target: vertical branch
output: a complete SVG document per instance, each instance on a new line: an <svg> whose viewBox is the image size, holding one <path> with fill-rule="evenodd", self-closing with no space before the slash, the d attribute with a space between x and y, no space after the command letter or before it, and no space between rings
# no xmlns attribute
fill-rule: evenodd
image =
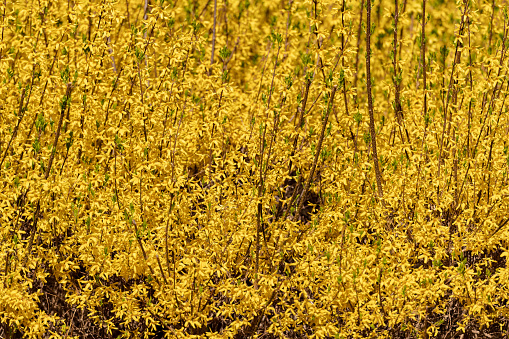
<svg viewBox="0 0 509 339"><path fill-rule="evenodd" d="M470 148L471 130L472 110L473 96L472 98L473 92L473 83L472 68L471 70L472 64L471 42L470 21L469 19L468 22L468 38L469 50L468 48L469 54L469 80L471 96L469 101L468 118L468 129L466 145L466 153L467 159L470 155ZM456 197L456 201L457 199L459 197Z"/></svg>
<svg viewBox="0 0 509 339"><path fill-rule="evenodd" d="M130 19L129 4L129 0L126 0L126 15L127 23L127 27L130 27L131 26Z"/></svg>
<svg viewBox="0 0 509 339"><path fill-rule="evenodd" d="M370 121L369 125L370 129L372 150L373 156L378 193L379 197L383 199L382 178L379 166L378 156L377 152L376 135L374 119L373 103L372 96L372 85L371 78L370 61L371 49L370 45L371 31L371 0L367 0L367 5L366 9L367 13L366 24L367 24L366 31L366 70L367 84L368 104L368 108Z"/></svg>
<svg viewBox="0 0 509 339"><path fill-rule="evenodd" d="M105 120L103 126L105 127L107 123L108 119L109 111L110 107L111 99L113 93L117 87L119 79L120 76L123 70L123 67L121 67L113 84L112 89L110 93L110 98L108 101L105 117ZM115 71L116 72L117 72L116 68Z"/></svg>
<svg viewBox="0 0 509 339"><path fill-rule="evenodd" d="M216 39L216 31L217 11L217 0L214 0L214 4L213 23L213 34L212 39L211 58L210 64L211 68L209 70L209 75L211 74L212 66L214 62L215 45Z"/></svg>
<svg viewBox="0 0 509 339"><path fill-rule="evenodd" d="M137 71L139 79L140 85L140 92L141 102L143 106L144 104L144 93L142 81L142 78L140 70L140 64L138 60L137 62ZM146 125L146 121L145 114L142 110L143 122L143 129L145 141L146 144L148 141Z"/></svg>
<svg viewBox="0 0 509 339"><path fill-rule="evenodd" d="M402 142L405 141L402 133L401 126L404 122L404 120L400 96L400 92L402 76L402 72L398 66L398 55L397 51L398 47L398 33L399 11L399 7L398 0L395 0L394 24L393 43L393 60L394 76L393 80L395 88L395 100L394 104L395 114L398 124L400 135ZM407 141L410 142L409 134L405 126L405 132L407 137ZM407 152L405 151L408 160L409 158Z"/></svg>
<svg viewBox="0 0 509 339"><path fill-rule="evenodd" d="M347 95L346 90L346 80L343 76L342 80L344 101L346 115L349 116L348 103ZM342 64L343 72L345 65L344 60L345 42L344 31L341 34L341 44ZM341 10L341 16L342 30L344 30L344 21L345 4L345 0L343 0Z"/></svg>
<svg viewBox="0 0 509 339"><path fill-rule="evenodd" d="M169 246L168 241L169 233L168 231L170 218L172 214L173 204L173 193L170 198L170 206L168 216L168 218L165 229L165 256L168 273L170 276L169 252ZM175 289L175 284L174 287Z"/></svg>
<svg viewBox="0 0 509 339"><path fill-rule="evenodd" d="M144 7L144 15L143 17L145 29L143 37L144 37L144 40L147 40L147 34L148 28L147 30L146 22L148 18L148 14L151 10L150 4L149 0L145 0ZM147 66L147 49L148 45L148 41L145 46L145 50L143 56L144 64L146 68ZM150 79L147 79L147 88L150 87ZM153 27L150 33L151 35L153 31Z"/></svg>
<svg viewBox="0 0 509 339"><path fill-rule="evenodd" d="M437 179L440 180L441 165L442 159L442 153L445 133L448 120L447 115L451 96L451 92L452 86L454 82L454 74L456 66L459 60L458 54L458 50L460 46L461 42L457 40L452 67L448 87L444 109L444 116L443 127L441 136L440 145L438 156L438 164ZM461 36L463 32L465 21L465 17L468 7L468 3L465 3L465 8L461 16L461 20L459 29L458 36ZM438 183L438 192L437 190L438 202L440 195L440 183ZM423 13L423 17L426 15Z"/></svg>
<svg viewBox="0 0 509 339"><path fill-rule="evenodd" d="M51 154L48 165L46 169L45 176L46 180L49 176L50 172L56 151L58 141L60 134L61 129L64 115L68 105L70 104L70 98L72 89L72 85L68 82L66 93L64 97L64 102L62 103L61 112L53 145Z"/></svg>
<svg viewBox="0 0 509 339"><path fill-rule="evenodd" d="M10 148L12 142L16 136L18 131L18 129L24 116L25 110L23 109L23 105L25 97L26 92L26 88L23 88L20 100L19 111L18 115L19 117L17 124L14 129L14 130L11 135L11 137L7 145L6 149L2 158L0 162L0 171L2 167L2 165L7 155Z"/></svg>
<svg viewBox="0 0 509 339"><path fill-rule="evenodd" d="M300 115L296 121L296 129L302 129L304 116L305 114L308 97L311 84L311 79L307 79L306 81L306 85L304 93L304 95L300 108ZM293 148L290 156L289 165L288 175L290 175L292 171L292 162L291 156L292 158L295 154L299 137L299 135L297 132L294 139Z"/></svg>
<svg viewBox="0 0 509 339"><path fill-rule="evenodd" d="M291 17L291 10L293 2L293 0L289 0L288 3L289 8L288 9L288 13L286 25L285 38L285 44L283 60L286 59L287 55L288 55L287 50L288 52L288 33Z"/></svg>
<svg viewBox="0 0 509 339"><path fill-rule="evenodd" d="M148 17L147 14L147 13L150 9L149 10L149 5L148 0L145 0L144 3L144 13L143 20L146 21ZM147 35L146 30L144 33L144 39L146 39Z"/></svg>
<svg viewBox="0 0 509 339"><path fill-rule="evenodd" d="M493 21L495 9L495 0L493 0L492 5L492 10L490 19L489 30L488 46L488 50L490 49L491 45L493 30Z"/></svg>
<svg viewBox="0 0 509 339"><path fill-rule="evenodd" d="M361 38L362 28L362 18L363 14L364 2L366 0L361 0L360 12L360 16L357 35L357 50L355 64L354 86L356 89L357 87L358 75L359 55ZM357 96L359 91L357 89L357 93L356 98Z"/></svg>
<svg viewBox="0 0 509 339"><path fill-rule="evenodd" d="M292 176L291 175L293 168L293 163L292 159L296 152L298 143L299 135L298 131L302 129L304 116L310 88L311 84L311 79L307 78L304 93L304 97L302 101L300 106L298 107L296 115L300 115L295 119L295 132L296 132L293 143L293 147L289 157L288 176ZM298 177L298 181L296 185L292 195L290 201L287 205L286 213L285 211L283 219L285 221L291 208L291 207L295 201L297 194L297 189L300 185L302 181L302 177L301 173ZM283 207L283 203L279 201L276 212L275 221L279 219L281 215L281 210Z"/></svg>
<svg viewBox="0 0 509 339"><path fill-rule="evenodd" d="M3 43L4 37L4 32L5 24L4 26L6 13L7 2L8 1L4 0L4 8L2 20L2 27L1 40ZM0 50L0 59L1 57L3 50Z"/></svg>
<svg viewBox="0 0 509 339"><path fill-rule="evenodd" d="M151 274L156 282L159 286L160 287L161 285L152 267L148 262L148 257L144 248L141 237L141 233L139 233L139 232L136 221L132 217L131 221L134 226L135 235L137 240L137 242L141 250L144 260L147 265L149 269Z"/></svg>
<svg viewBox="0 0 509 339"><path fill-rule="evenodd" d="M426 73L426 59L425 55L426 51L426 42L425 44L426 39L425 34L425 27L426 5L426 0L423 0L422 7L422 15L421 48L422 59L423 79L423 96L424 100L423 105L423 116L426 116L427 112L427 95L426 90L427 86Z"/></svg>
<svg viewBox="0 0 509 339"><path fill-rule="evenodd" d="M115 194L115 198L119 212L121 209L119 199L117 183L117 149L118 145L116 143L114 146L114 176Z"/></svg>
<svg viewBox="0 0 509 339"><path fill-rule="evenodd" d="M60 134L61 129L64 115L67 107L70 103L70 98L73 86L68 82L66 93L63 101L61 104L61 109L60 116L56 133L48 165L45 172L44 179L47 179L49 176L57 145ZM22 265L26 265L31 249L37 228L37 222L39 218L40 210L40 199L39 199L34 213L33 220L33 224L24 260Z"/></svg>
<svg viewBox="0 0 509 339"><path fill-rule="evenodd" d="M92 18L91 13L91 9L89 6L88 13L88 27L87 31L88 41L89 42L91 41L92 25Z"/></svg>
<svg viewBox="0 0 509 339"><path fill-rule="evenodd" d="M318 36L318 24L315 24L311 26L313 30L316 39L317 49L321 49L323 45L323 38ZM320 70L322 74L324 81L325 85L328 87L326 78L324 70L324 65L322 59L318 53L317 58L317 65L320 64ZM318 18L317 13L318 0L313 0L314 10L314 18L316 22Z"/></svg>
<svg viewBox="0 0 509 339"><path fill-rule="evenodd" d="M407 3L407 0L404 0L403 3L403 7L400 14L403 14L405 12ZM399 40L401 41L403 40L403 36L404 30L405 29L401 28ZM399 55L399 59L401 59L402 46L404 45L400 44L398 53Z"/></svg>
<svg viewBox="0 0 509 339"><path fill-rule="evenodd" d="M257 281L258 281L259 263L260 241L260 233L262 230L262 199L264 188L263 161L265 149L265 141L266 135L267 123L265 123L265 127L261 136L260 145L259 168L259 177L258 195L257 218L256 241L256 245L255 280L255 287L258 288ZM267 109L266 121L268 118L270 103L271 99L273 90L275 74L279 55L281 47L279 43L274 66L273 71L273 75L269 92L269 96L267 102ZM268 159L267 157L267 167L268 165Z"/></svg>
<svg viewBox="0 0 509 339"><path fill-rule="evenodd" d="M426 63L425 54L426 50L425 39L425 10L426 0L423 0L422 8L423 14L422 12L421 43L421 59L423 71L423 115L425 122L425 126L421 145L423 149L424 148L427 132L428 123L427 108L427 94L426 90L427 86L426 73ZM417 178L416 185L416 193L419 186L420 177L421 169L421 162L419 161ZM421 149L421 160L423 156L423 151Z"/></svg>
<svg viewBox="0 0 509 339"><path fill-rule="evenodd" d="M313 179L316 168L321 151L322 146L325 134L325 129L326 129L329 116L332 109L334 99L337 88L336 84L332 89L329 99L327 111L322 126L320 137L315 152L315 157L311 169L310 173L298 202L297 207L295 214L296 218L298 216L303 206L307 192ZM297 190L297 187L294 189Z"/></svg>

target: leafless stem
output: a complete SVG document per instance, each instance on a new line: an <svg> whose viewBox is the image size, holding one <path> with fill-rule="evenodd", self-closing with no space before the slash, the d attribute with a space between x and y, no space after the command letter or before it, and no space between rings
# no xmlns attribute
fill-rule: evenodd
<svg viewBox="0 0 509 339"><path fill-rule="evenodd" d="M323 122L319 140L315 150L315 157L311 169L310 173L298 202L297 207L295 214L296 218L298 216L302 208L308 191L311 183L314 177L314 172L315 172L319 157L321 153L321 150L325 134L325 131L330 113L331 113L335 95L337 88L336 84L332 89L329 99L327 111Z"/></svg>
<svg viewBox="0 0 509 339"><path fill-rule="evenodd" d="M4 31L5 25L4 25L6 13L7 2L8 1L4 0L4 8L2 20L3 27L2 25L1 41L3 42L4 38ZM4 51L0 51L0 55L1 57L2 53Z"/></svg>
<svg viewBox="0 0 509 339"><path fill-rule="evenodd" d="M378 156L377 152L376 135L374 119L374 114L372 96L372 87L371 76L370 63L371 49L370 45L371 29L371 0L367 0L367 17L366 24L367 22L366 33L366 71L367 83L368 105L369 115L370 121L369 125L371 137L372 152L376 178L378 192L379 198L383 199L382 178L379 166Z"/></svg>
<svg viewBox="0 0 509 339"><path fill-rule="evenodd" d="M70 102L70 98L73 86L68 82L63 104L61 108L60 118L58 123L57 132L56 130L52 151L45 173L45 179L47 179L49 175L56 150L57 145L59 137L63 119L67 106ZM26 265L31 249L37 228L37 222L39 218L40 208L40 199L39 199L34 213L33 220L33 224L29 241L27 248L26 254L22 265Z"/></svg>
<svg viewBox="0 0 509 339"><path fill-rule="evenodd" d="M345 108L346 115L349 116L348 101L347 97L346 84L346 80L343 76L342 80L343 90L343 96ZM344 31L344 20L345 4L345 0L343 0L341 10L341 18L342 28ZM344 33L342 33L341 36L341 54L344 55L345 45L345 40ZM342 58L342 64L343 70L345 67L345 61L343 56Z"/></svg>
<svg viewBox="0 0 509 339"><path fill-rule="evenodd" d="M286 25L285 38L285 44L283 60L285 60L288 54L287 52L288 50L288 33L290 22L291 17L291 13L292 5L294 0L288 0L288 13Z"/></svg>
<svg viewBox="0 0 509 339"><path fill-rule="evenodd" d="M447 123L447 116L450 99L451 95L450 95L454 77L455 67L457 63L458 59L457 54L458 56L458 50L460 46L460 40L456 44L455 52L448 86L448 90L446 96L446 102L444 108L444 116L443 127L441 136L440 145L438 156L438 163L437 178L439 181L440 176L442 157L442 153L444 137ZM461 35L463 31L465 22L464 18L468 8L468 4L466 2L464 12L462 13L459 31L458 35ZM439 202L440 192L440 183L438 183L437 194ZM425 17L424 12L422 17Z"/></svg>
<svg viewBox="0 0 509 339"><path fill-rule="evenodd" d="M489 30L488 46L488 50L491 46L492 37L493 29L493 21L495 9L495 0L493 0L492 5L492 10L490 19Z"/></svg>
<svg viewBox="0 0 509 339"><path fill-rule="evenodd" d="M361 0L360 11L360 16L357 35L357 50L355 64L355 68L354 83L353 85L356 89L358 80L358 69L360 50L361 37L362 29L362 18L363 14L364 2L366 0ZM357 95L359 91L357 90Z"/></svg>
<svg viewBox="0 0 509 339"><path fill-rule="evenodd" d="M204 6L204 7L197 17L196 16L196 21L198 21L201 16L208 7L211 1L212 0L207 0L207 2Z"/></svg>
<svg viewBox="0 0 509 339"><path fill-rule="evenodd" d="M18 121L15 127L7 146L1 161L0 162L0 171L3 163L7 155L10 148L12 142L16 136L20 125L24 116L25 111L23 108L23 104L26 92L26 88L23 88L20 100L18 117L19 115Z"/></svg>
<svg viewBox="0 0 509 339"><path fill-rule="evenodd" d="M139 246L142 252L143 257L154 279L160 287L160 283L153 269L149 263L148 262L148 257L144 248L143 244L141 240L141 234L139 234L136 221L133 219L131 219L133 226L134 224L135 236L136 238Z"/></svg>
<svg viewBox="0 0 509 339"><path fill-rule="evenodd" d="M398 55L397 51L398 43L398 34L399 8L398 0L395 0L394 25L394 31L393 38L394 36L393 49L393 60L394 76L393 80L395 88L395 100L394 105L396 118L398 122L400 135L402 142L404 142L404 138L401 129L401 125L404 124L404 121L400 96L400 90L401 86L402 74L398 66ZM410 141L408 132L405 126L405 130L408 142ZM410 156L405 152L408 160Z"/></svg>
<svg viewBox="0 0 509 339"><path fill-rule="evenodd" d="M61 112L60 117L58 124L57 130L56 132L51 154L48 165L46 169L45 176L46 180L49 176L50 172L56 151L61 129L64 116L66 110L68 105L70 105L70 99L73 86L69 83L67 85L66 93L64 99L64 103L61 108Z"/></svg>
<svg viewBox="0 0 509 339"><path fill-rule="evenodd" d="M258 281L259 263L260 241L260 233L262 230L262 199L264 187L264 181L263 168L264 160L265 144L267 124L266 122L260 141L259 171L259 177L258 196L257 219L256 242L256 250L255 273L255 287L258 288L257 279ZM273 70L273 75L270 88L268 97L266 110L267 112L266 117L266 121L267 121L269 112L270 104L272 96L274 81L278 59L281 47L279 45ZM268 161L269 159L267 158L266 166L269 165Z"/></svg>
<svg viewBox="0 0 509 339"><path fill-rule="evenodd" d="M213 66L214 60L215 49L216 37L216 32L217 12L217 0L214 0L214 4L213 23L213 31L212 42L211 55L211 59L210 63L211 67L209 70L209 75L211 74L212 64Z"/></svg>
<svg viewBox="0 0 509 339"><path fill-rule="evenodd" d="M110 99L108 100L107 111L106 109L105 120L103 126L106 126L107 120L108 122L109 108L110 110L111 97L113 93L117 87L119 78L123 70L123 67L121 67L118 73L114 83L112 87L112 89L110 93Z"/></svg>
<svg viewBox="0 0 509 339"><path fill-rule="evenodd" d="M424 108L423 112L423 116L427 116L427 94L426 89L427 91L426 70L426 56L425 58L426 50L426 40L425 31L426 9L426 0L423 0L422 7L422 21L421 44L422 63L423 75L423 94L424 102L423 106Z"/></svg>
<svg viewBox="0 0 509 339"><path fill-rule="evenodd" d="M298 119L296 119L296 128L300 129L302 128L304 116L305 114L309 91L311 84L311 79L306 80L306 85L304 93L304 97L301 104L298 109L298 112L300 109L300 115ZM294 139L293 148L290 157L288 175L290 175L292 170L292 163L291 156L292 158L295 154L299 136L300 135L296 134Z"/></svg>

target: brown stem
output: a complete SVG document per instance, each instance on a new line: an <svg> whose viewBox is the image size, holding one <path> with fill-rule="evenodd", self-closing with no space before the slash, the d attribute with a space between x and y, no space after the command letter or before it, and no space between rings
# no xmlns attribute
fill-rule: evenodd
<svg viewBox="0 0 509 339"><path fill-rule="evenodd" d="M472 96L469 101L468 118L468 129L466 147L467 157L471 156L470 155L470 147L471 131L472 109ZM469 59L469 76L470 90L472 94L473 92L473 79L471 67L472 67L471 41L470 20L468 20L468 27Z"/></svg>
<svg viewBox="0 0 509 339"><path fill-rule="evenodd" d="M4 0L4 9L3 13L2 22L3 26L2 27L1 39L2 43L4 39L4 32L5 24L4 26L6 13L7 2L8 1ZM3 51L0 51L0 57L2 53L1 52Z"/></svg>
<svg viewBox="0 0 509 339"><path fill-rule="evenodd" d="M149 264L148 262L148 258L142 242L140 234L138 232L137 224L134 219L131 219L134 226L136 239L137 239L138 245L139 245L142 252L143 257L154 279L159 286L160 286L160 283L153 269Z"/></svg>
<svg viewBox="0 0 509 339"><path fill-rule="evenodd" d="M371 137L371 143L372 147L373 159L375 170L376 179L379 198L383 199L382 178L379 166L378 156L377 152L376 135L374 117L373 103L372 96L372 85L371 78L370 61L371 49L370 45L371 31L371 0L367 0L367 14L366 25L367 23L366 32L366 71L367 83L368 105L369 115L370 121L369 125Z"/></svg>
<svg viewBox="0 0 509 339"><path fill-rule="evenodd" d="M118 73L114 83L112 87L112 89L110 93L110 98L108 101L107 109L106 111L105 120L103 126L105 127L108 120L110 105L111 101L111 97L113 93L117 87L119 78L123 70L123 67L121 67Z"/></svg>
<svg viewBox="0 0 509 339"><path fill-rule="evenodd" d="M305 93L304 91L304 97L301 105L298 110L300 109L300 115L298 119L296 119L296 129L300 129L302 128L308 97L311 84L311 78L306 81ZM288 175L290 175L292 170L292 159L291 159L295 154L299 137L299 136L300 135L296 134L294 139L293 148L290 157Z"/></svg>
<svg viewBox="0 0 509 339"><path fill-rule="evenodd" d="M127 24L129 28L131 26L130 19L129 4L129 0L126 0L126 14Z"/></svg>
<svg viewBox="0 0 509 339"><path fill-rule="evenodd" d="M18 114L19 118L7 146L3 156L0 162L0 171L3 163L7 155L10 148L12 142L16 136L20 125L24 116L25 111L23 108L23 104L26 92L26 88L23 88L20 100L19 109L19 113Z"/></svg>
<svg viewBox="0 0 509 339"><path fill-rule="evenodd" d="M403 5L403 6L402 10L400 14L403 14L405 12L407 3L407 0L404 0ZM401 59L402 48L403 44L400 44L398 53L399 55L399 59ZM403 37L404 30L405 29L401 28L399 40L402 41Z"/></svg>
<svg viewBox="0 0 509 339"><path fill-rule="evenodd" d="M233 50L228 58L228 59L225 60L223 66L223 72L227 70L228 63L229 63L235 54L236 51L240 40L240 37L238 37L234 46Z"/></svg>
<svg viewBox="0 0 509 339"><path fill-rule="evenodd" d="M489 30L488 46L488 50L491 46L492 37L493 29L493 21L495 9L495 0L493 0L492 5L492 11L490 19Z"/></svg>
<svg viewBox="0 0 509 339"><path fill-rule="evenodd" d="M214 5L213 24L213 33L212 40L211 59L210 64L211 66L209 70L209 75L211 74L212 66L214 62L215 45L216 39L216 32L217 12L217 0L214 0Z"/></svg>
<svg viewBox="0 0 509 339"><path fill-rule="evenodd" d="M256 334L259 325L264 316L266 310L268 306L272 303L284 280L283 281L282 279L277 288L273 290L271 295L270 297L262 308L258 311L256 316L255 316L251 322L250 331L250 338L254 338L252 337Z"/></svg>
<svg viewBox="0 0 509 339"><path fill-rule="evenodd" d="M400 96L401 80L401 72L398 66L398 55L397 51L398 45L398 31L399 13L400 9L399 7L398 0L395 0L394 26L394 31L393 38L394 36L393 49L393 60L394 76L393 80L395 88L395 115L399 125L400 136L403 143L405 141L401 129L401 125L404 124L404 121ZM407 141L410 142L409 134L405 126L406 137L407 135ZM409 159L408 153L407 155L407 159Z"/></svg>
<svg viewBox="0 0 509 339"><path fill-rule="evenodd" d="M332 111L332 107L334 100L335 95L337 88L336 84L332 89L329 99L328 106L324 121L323 120L322 128L319 139L318 144L315 150L315 156L308 179L307 180L302 193L299 199L298 206L295 213L295 217L298 216L302 208L308 191L311 183L314 177L314 172L315 172L319 157L321 153L321 150L325 134L325 131L330 113Z"/></svg>
<svg viewBox="0 0 509 339"><path fill-rule="evenodd" d="M66 122L64 126L64 135L67 131L67 121L69 120L70 106L69 104L67 110L66 119L65 117ZM70 147L68 148L67 149L66 154L59 173L61 173L58 175L61 175L63 170L63 168L67 160L69 152ZM72 135L72 132L71 133Z"/></svg>
<svg viewBox="0 0 509 339"><path fill-rule="evenodd" d="M197 16L195 20L196 20L198 23L199 19L204 12L208 7L211 1L212 0L207 0L207 2L204 6L204 7L200 12L198 16Z"/></svg>
<svg viewBox="0 0 509 339"><path fill-rule="evenodd" d="M360 48L361 39L362 27L362 18L363 14L364 2L366 0L361 0L360 12L360 16L357 35L357 50L355 64L355 68L354 83L353 85L356 89L357 87L358 75L359 54ZM359 91L357 90L357 92L356 96L357 96Z"/></svg>
<svg viewBox="0 0 509 339"><path fill-rule="evenodd" d="M38 200L36 208L34 212L32 229L27 249L23 263L23 266L25 266L27 262L29 254L30 254L37 227L37 222L39 218L40 206L40 200Z"/></svg>
<svg viewBox="0 0 509 339"><path fill-rule="evenodd" d="M268 58L272 48L272 43L268 44L267 54L265 58L261 76L259 81L257 94L255 98L255 105L251 106L255 106L258 101L259 96L261 91L263 79L265 74L266 67ZM248 121L253 122L254 120L254 111L251 107L250 112L250 120ZM252 140L251 139L254 126L254 123L251 123L250 133L249 136L248 141Z"/></svg>
<svg viewBox="0 0 509 339"><path fill-rule="evenodd" d="M46 169L45 175L45 179L47 179L49 175L56 150L57 145L60 134L63 118L67 107L70 103L70 98L73 86L68 82L64 102L62 106L60 116L51 154L48 165ZM39 218L40 210L40 198L37 203L36 209L34 213L33 222L33 226L31 232L30 239L27 247L27 251L22 265L26 265L31 249L37 228L37 222Z"/></svg>
<svg viewBox="0 0 509 339"><path fill-rule="evenodd" d="M143 106L144 104L144 92L143 87L141 74L140 69L140 65L138 61L137 64L137 68L140 85L140 92L141 102ZM142 110L143 125L143 129L145 141L146 144L148 140L146 125L146 121L145 114ZM148 154L147 152L147 156L148 158Z"/></svg>
<svg viewBox="0 0 509 339"><path fill-rule="evenodd" d="M489 107L487 111L485 114L482 125L481 124L481 129L479 132L476 142L472 151L470 154L473 156L476 154L478 145L482 135L487 119L489 112ZM469 173L470 165L471 167L471 163L469 160L468 164L467 169L462 182L462 185L458 194L458 200L461 195L463 188ZM491 100L494 100L494 97L497 96L496 94L498 83L494 87ZM509 83L508 81L506 89L507 88L509 88ZM492 101L490 101L489 106L493 105L492 104ZM484 112L482 108L481 113Z"/></svg>
<svg viewBox="0 0 509 339"><path fill-rule="evenodd" d="M346 115L349 116L348 101L347 97L346 84L346 79L344 78L342 79L343 85L343 96L345 108ZM341 18L342 28L344 31L344 20L345 4L345 0L343 0L341 10ZM341 38L341 54L344 55L345 45L345 39L344 34L342 31ZM342 67L344 70L345 66L345 61L343 56L342 58Z"/></svg>
<svg viewBox="0 0 509 339"><path fill-rule="evenodd" d="M57 130L56 132L54 141L52 151L47 168L46 169L45 176L46 180L49 176L57 146L60 133L65 112L67 108L68 105L70 105L70 99L73 86L69 83L68 82L66 93L64 97L64 103L61 109L60 119L59 120Z"/></svg>
<svg viewBox="0 0 509 339"><path fill-rule="evenodd" d="M170 198L170 206L168 216L168 218L165 229L165 250L166 264L168 272L169 275L170 273L169 254L168 236L170 216L172 215L173 203L173 193Z"/></svg>
<svg viewBox="0 0 509 339"><path fill-rule="evenodd" d="M446 96L446 103L444 107L444 120L440 143L440 147L438 155L438 165L437 178L440 179L440 174L442 157L442 153L444 137L445 132L447 124L447 116L449 103L450 101L452 85L454 82L454 76L455 68L457 61L458 50L460 46L459 40L456 45L453 63L452 66L448 89ZM464 26L464 19L466 12L468 8L468 3L465 6L464 12L462 13L459 31L459 37L462 34ZM439 194L439 185L437 194Z"/></svg>
<svg viewBox="0 0 509 339"><path fill-rule="evenodd" d="M301 104L297 110L298 118L295 119L295 128L297 133L295 134L292 150L289 157L288 176L292 176L291 175L293 168L293 163L292 158L296 153L299 136L297 130L300 130L302 128L309 92L311 84L311 79L307 79L305 88L304 93L304 97ZM297 189L301 183L302 177L303 176L299 175L297 184L296 184L291 198L289 203L287 204L287 208L283 218L285 221L297 195ZM275 218L277 222L281 215L281 210L283 207L283 203L280 201L278 204L276 213Z"/></svg>
<svg viewBox="0 0 509 339"><path fill-rule="evenodd" d="M258 281L259 262L260 240L259 236L262 229L262 199L264 187L263 162L264 155L265 149L265 138L266 134L267 124L265 125L261 139L260 147L259 168L259 172L260 180L259 178L258 196L259 200L257 210L257 220L256 243L256 251L255 274L255 287L258 288L257 279ZM270 106L270 102L272 97L273 88L276 69L278 63L278 59L281 46L279 46L273 70L273 75L269 92L269 96L267 102L267 112L266 121L268 118L269 110ZM266 166L268 167L268 161L268 157ZM274 130L276 127L274 125Z"/></svg>
<svg viewBox="0 0 509 339"><path fill-rule="evenodd" d="M119 201L118 191L117 184L117 164L116 158L117 160L117 155L116 148L117 150L117 145L115 145L114 148L114 176L115 194L115 199L117 203L117 206L120 212L121 209Z"/></svg>
<svg viewBox="0 0 509 339"><path fill-rule="evenodd" d="M285 60L288 54L287 52L288 50L288 33L291 17L291 11L292 5L294 0L289 0L288 3L288 13L286 25L285 38L285 44L283 60Z"/></svg>

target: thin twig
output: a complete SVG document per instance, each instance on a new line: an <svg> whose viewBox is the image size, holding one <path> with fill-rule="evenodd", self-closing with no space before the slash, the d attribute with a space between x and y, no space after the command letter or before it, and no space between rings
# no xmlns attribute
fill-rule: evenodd
<svg viewBox="0 0 509 339"><path fill-rule="evenodd" d="M213 34L212 39L211 58L210 64L209 75L210 75L212 70L212 66L214 63L215 46L216 40L216 32L217 12L217 0L214 0L214 4L213 23Z"/></svg>
<svg viewBox="0 0 509 339"><path fill-rule="evenodd" d="M366 72L367 82L368 104L369 115L370 121L369 125L370 129L373 158L374 165L379 198L383 199L382 178L379 166L378 156L377 152L376 135L374 119L374 115L372 95L372 87L371 76L370 63L371 49L370 45L371 29L371 0L367 0L367 11L366 44Z"/></svg>
<svg viewBox="0 0 509 339"><path fill-rule="evenodd" d="M360 16L357 35L357 50L355 64L354 80L353 87L357 89L357 96L359 91L358 91L357 87L358 77L358 67L359 63L360 47L361 40L362 26L362 18L363 14L364 2L366 0L361 0L360 11Z"/></svg>
<svg viewBox="0 0 509 339"><path fill-rule="evenodd" d="M314 172L315 172L319 157L321 153L321 150L324 138L328 120L330 113L331 113L335 95L337 88L336 84L332 89L329 99L327 111L324 120L322 124L322 128L319 139L318 144L315 150L315 157L311 169L310 173L298 202L297 206L298 206L295 212L295 216L298 216L302 208L308 191L311 183L314 177Z"/></svg>

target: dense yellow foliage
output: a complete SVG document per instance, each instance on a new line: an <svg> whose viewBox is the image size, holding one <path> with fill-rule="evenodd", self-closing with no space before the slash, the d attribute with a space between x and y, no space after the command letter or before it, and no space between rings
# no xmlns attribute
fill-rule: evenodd
<svg viewBox="0 0 509 339"><path fill-rule="evenodd" d="M506 0L424 1L357 0L125 0L5 0L0 4L1 24L0 65L0 334L7 338L113 337L224 338L400 338L485 334L500 336L508 332L509 156L508 74L509 22Z"/></svg>

